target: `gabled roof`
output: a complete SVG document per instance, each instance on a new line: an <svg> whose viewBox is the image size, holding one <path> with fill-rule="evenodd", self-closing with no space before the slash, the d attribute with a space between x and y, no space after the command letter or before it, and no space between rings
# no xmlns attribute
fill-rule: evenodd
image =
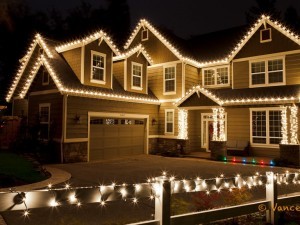
<svg viewBox="0 0 300 225"><path fill-rule="evenodd" d="M196 92L200 92L211 99L215 102L219 104L220 106L241 105L266 104L296 102L300 102L300 85L289 85L265 87L256 88L240 89L233 89L229 88L223 89L215 89L207 90L199 85L195 86L187 92L185 96L176 102L176 106L179 106L189 98Z"/></svg>
<svg viewBox="0 0 300 225"><path fill-rule="evenodd" d="M70 67L60 54L54 50L57 42L43 38L39 35L40 41L43 41L44 45L42 48L47 48L47 51L52 55L44 54L40 55L34 58L31 53L30 57L27 57L27 62L30 58L33 62L29 74L24 74L24 68L25 70L24 62L21 62L21 68L17 74L18 82L14 82L7 96L6 100L9 102L13 94L17 91L16 88L18 85L18 90L17 95L21 98L25 97L40 67L43 65L47 70L57 87L60 93L76 96L114 100L121 101L136 102L152 104L159 104L159 101L153 93L149 89L147 94L126 92L116 79L113 80L113 89L112 89L83 85L80 82ZM19 82L23 75L22 82ZM32 46L28 49L31 51Z"/></svg>
<svg viewBox="0 0 300 225"><path fill-rule="evenodd" d="M113 42L111 39L104 31L100 30L101 31L96 32L81 39L79 39L65 43L66 44L59 45L55 47L55 50L60 53L65 51L80 47L84 46L98 39L100 40L98 41L105 41L110 47L115 54L119 56L120 52L117 47Z"/></svg>
<svg viewBox="0 0 300 225"><path fill-rule="evenodd" d="M139 53L137 54L143 54L145 58L146 58L150 65L154 64L152 59L145 49L141 44L140 44L135 47L117 56L115 56L113 57L113 61L116 61L125 59L131 56L137 52Z"/></svg>

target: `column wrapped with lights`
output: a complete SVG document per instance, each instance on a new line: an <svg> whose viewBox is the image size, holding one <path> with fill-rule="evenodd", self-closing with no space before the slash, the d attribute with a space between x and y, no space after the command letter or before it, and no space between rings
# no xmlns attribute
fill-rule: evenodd
<svg viewBox="0 0 300 225"><path fill-rule="evenodd" d="M298 116L298 107L295 105L294 105L290 107L291 112L290 117L290 144L298 144Z"/></svg>
<svg viewBox="0 0 300 225"><path fill-rule="evenodd" d="M225 133L225 112L224 108L220 108L218 109L219 115L219 138L218 136L219 141L224 141L226 140Z"/></svg>
<svg viewBox="0 0 300 225"><path fill-rule="evenodd" d="M178 138L183 139L188 139L188 114L187 110L181 109L179 109L178 114Z"/></svg>
<svg viewBox="0 0 300 225"><path fill-rule="evenodd" d="M281 144L288 144L288 136L287 119L287 107L283 106L281 108L281 133L282 137Z"/></svg>
<svg viewBox="0 0 300 225"><path fill-rule="evenodd" d="M214 108L212 109L213 113L213 135L212 140L214 141L218 141L218 108Z"/></svg>

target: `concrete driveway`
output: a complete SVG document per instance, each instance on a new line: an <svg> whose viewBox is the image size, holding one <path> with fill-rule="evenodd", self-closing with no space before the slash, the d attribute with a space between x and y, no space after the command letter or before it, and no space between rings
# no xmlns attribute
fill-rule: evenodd
<svg viewBox="0 0 300 225"><path fill-rule="evenodd" d="M241 176L254 175L257 171L263 174L267 171L272 171L280 173L286 171L286 168L280 168L276 167L236 164L231 163L210 161L210 160L186 158L173 158L149 155L140 155L138 156L126 157L118 159L85 163L63 164L54 165L54 167L64 170L71 173L72 177L70 181L71 185L76 186L108 184L113 182L122 183L124 182L129 183L145 182L147 178L161 175L163 171L167 171L169 175L174 175L178 178L194 178L198 176L202 178L213 178L222 174L230 177L239 173ZM297 170L289 169L291 172Z"/></svg>

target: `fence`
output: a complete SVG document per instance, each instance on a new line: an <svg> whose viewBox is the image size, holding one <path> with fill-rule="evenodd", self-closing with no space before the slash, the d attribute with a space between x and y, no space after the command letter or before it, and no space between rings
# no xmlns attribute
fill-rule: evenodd
<svg viewBox="0 0 300 225"><path fill-rule="evenodd" d="M104 206L108 201L130 200L134 203L138 202L139 198L148 198L153 199L155 207L155 215L154 220L130 224L133 225L192 225L225 219L253 213L263 210L266 211L267 222L274 224L278 224L278 212L277 208L282 206L289 207L288 210L293 211L300 211L300 206L296 206L300 201L300 193L283 197L278 197L277 186L281 184L290 185L300 185L299 173L292 173L276 174L267 171L266 175L255 174L254 176L243 177L238 175L234 177L227 178L223 176L211 179L203 179L177 180L173 177L167 177L165 173L162 177L149 179L147 183L129 184L125 184L118 185L114 183L106 186L96 186L71 188L68 184L62 188L53 188L50 184L47 189L26 192L20 192L0 193L0 211L13 210L24 210L24 216L27 216L29 208L54 207L69 204L76 204L79 206L82 204L98 202ZM179 193L202 192L210 192L219 191L224 189L231 190L235 188L265 186L266 190L266 199L241 205L226 207L198 212L171 216L171 195Z"/></svg>

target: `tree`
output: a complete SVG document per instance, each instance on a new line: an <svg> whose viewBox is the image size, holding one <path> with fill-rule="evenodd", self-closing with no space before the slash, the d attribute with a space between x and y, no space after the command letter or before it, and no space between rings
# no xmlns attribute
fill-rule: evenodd
<svg viewBox="0 0 300 225"><path fill-rule="evenodd" d="M257 5L256 6L252 6L246 13L246 17L247 23L253 23L263 14L268 15L278 20L281 19L281 12L277 10L275 6L276 4L276 0L255 0Z"/></svg>

